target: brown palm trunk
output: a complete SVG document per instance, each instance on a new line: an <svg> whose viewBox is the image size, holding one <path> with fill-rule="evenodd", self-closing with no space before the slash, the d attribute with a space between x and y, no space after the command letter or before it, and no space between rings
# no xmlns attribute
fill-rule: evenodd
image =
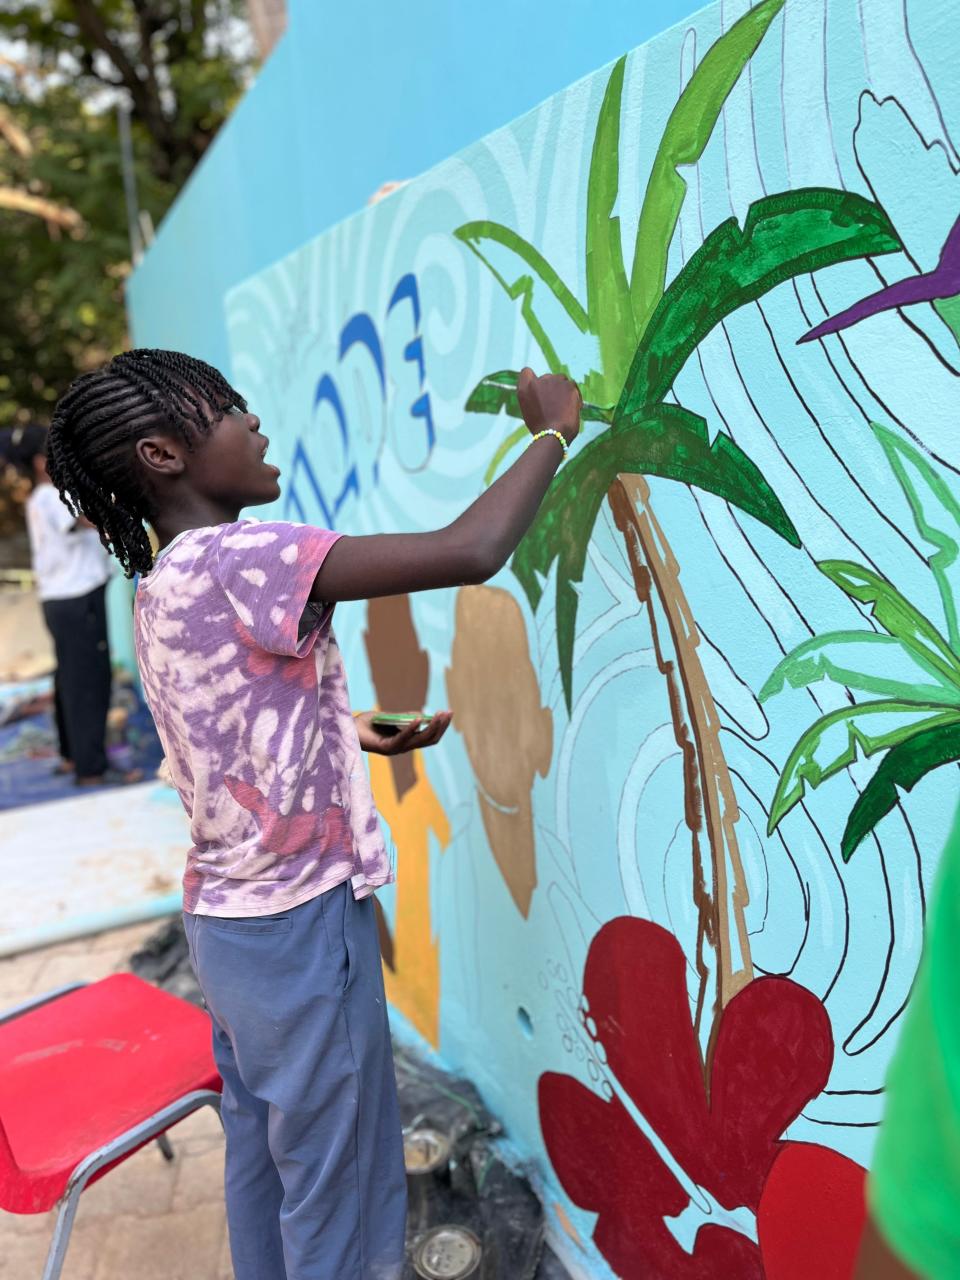
<svg viewBox="0 0 960 1280"><path fill-rule="evenodd" d="M680 581L679 566L650 505L650 489L641 475L620 475L608 492L608 503L625 542L639 599L647 604L658 667L667 683L675 739L683 754L686 823L691 835L695 902L699 917L696 964L699 981L696 1023L699 1032L708 1003L712 972L706 948L713 948L716 959L713 999L709 1003L710 1043L715 1033L718 1016L727 1003L754 976L744 910L749 901L735 827L740 813L719 737L720 721L698 654L700 637ZM664 646L653 595L667 623L671 645Z"/></svg>

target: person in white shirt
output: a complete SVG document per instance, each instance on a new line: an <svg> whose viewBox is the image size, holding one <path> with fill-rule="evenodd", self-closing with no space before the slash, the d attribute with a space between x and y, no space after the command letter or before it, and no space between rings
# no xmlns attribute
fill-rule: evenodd
<svg viewBox="0 0 960 1280"><path fill-rule="evenodd" d="M141 772L124 773L109 767L106 749L106 732L112 681L105 603L106 586L111 574L111 560L94 527L70 512L47 475L45 454L46 428L33 425L23 428L16 443L17 463L33 479L33 488L25 509L37 592L56 654L55 709L61 759L58 772L74 772L77 786L84 787L139 781Z"/></svg>

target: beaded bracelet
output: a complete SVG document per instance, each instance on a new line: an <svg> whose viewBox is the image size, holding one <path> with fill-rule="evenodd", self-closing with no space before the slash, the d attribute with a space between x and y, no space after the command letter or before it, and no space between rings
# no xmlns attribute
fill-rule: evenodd
<svg viewBox="0 0 960 1280"><path fill-rule="evenodd" d="M560 443L563 451L563 459L566 460L568 456L569 448L567 441L560 431L556 429L546 429L534 435L532 439L531 443L535 442L540 439L552 436L556 438Z"/></svg>

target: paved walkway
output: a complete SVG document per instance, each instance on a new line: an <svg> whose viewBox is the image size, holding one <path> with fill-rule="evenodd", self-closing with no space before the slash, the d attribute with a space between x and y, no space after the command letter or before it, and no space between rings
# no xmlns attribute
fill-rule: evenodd
<svg viewBox="0 0 960 1280"><path fill-rule="evenodd" d="M142 1150L83 1193L62 1280L232 1280L222 1199L223 1141L218 1120L207 1109L181 1123L170 1135L177 1156L173 1164L166 1162L155 1144ZM72 981L95 980L126 968L129 955L157 926L156 921L0 961L0 1008ZM53 1227L52 1214L17 1217L0 1212L0 1277L4 1280L39 1280Z"/></svg>

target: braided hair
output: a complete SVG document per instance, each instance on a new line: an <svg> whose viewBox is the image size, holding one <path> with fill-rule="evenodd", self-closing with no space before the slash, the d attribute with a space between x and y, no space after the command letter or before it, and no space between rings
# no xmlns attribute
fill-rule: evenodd
<svg viewBox="0 0 960 1280"><path fill-rule="evenodd" d="M74 516L84 515L98 529L103 545L117 557L127 577L148 572L154 561L144 522L156 519L155 505L136 455L136 442L154 432L179 436L191 452L227 409L235 406L246 412L246 403L214 367L179 352L138 348L116 356L106 366L77 378L56 405L49 433L47 456L48 474Z"/></svg>

